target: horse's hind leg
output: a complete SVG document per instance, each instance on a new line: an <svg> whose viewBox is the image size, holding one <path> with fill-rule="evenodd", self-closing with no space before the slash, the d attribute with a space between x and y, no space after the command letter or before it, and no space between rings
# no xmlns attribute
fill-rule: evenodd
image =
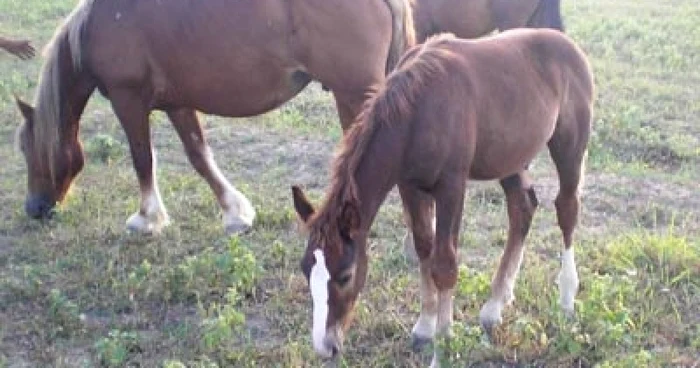
<svg viewBox="0 0 700 368"><path fill-rule="evenodd" d="M228 234L242 232L251 227L255 216L255 212L249 200L241 193L231 185L221 172L216 163L194 110L190 109L167 110L168 115L174 126L182 142L189 160L198 173L207 181L223 210L223 219L225 230Z"/></svg>
<svg viewBox="0 0 700 368"><path fill-rule="evenodd" d="M156 160L151 144L148 111L143 102L139 91L132 89L120 88L109 91L109 97L114 110L127 136L134 166L139 182L141 197L140 209L127 220L127 228L131 230L146 233L158 233L170 222L161 198L156 179Z"/></svg>
<svg viewBox="0 0 700 368"><path fill-rule="evenodd" d="M432 278L429 258L434 244L434 233L433 198L429 195L416 188L405 185L399 185L399 190L403 203L407 225L412 231L413 243L420 262L420 273L421 281L420 285L421 305L420 315L412 330L412 346L414 350L419 350L425 345L432 342L436 331L438 307L438 291Z"/></svg>
<svg viewBox="0 0 700 368"><path fill-rule="evenodd" d="M525 171L500 180L500 183L506 195L507 209L509 220L509 229L506 247L501 257L500 263L491 284L491 297L482 308L480 314L480 321L485 330L490 332L493 326L501 322L501 315L503 307L511 303L514 298L514 286L523 256L524 242L529 230L538 202L530 179Z"/></svg>
<svg viewBox="0 0 700 368"><path fill-rule="evenodd" d="M561 262L561 268L558 278L559 283L561 307L566 314L571 316L574 312L574 301L579 282L576 268L572 238L574 229L577 224L580 204L580 189L584 175L586 150L590 129L590 113L586 110L579 113L576 127L570 126L559 126L548 144L550 153L558 172L560 184L560 190L555 200L555 204L559 226L562 232L564 247ZM578 132L572 132L575 128Z"/></svg>

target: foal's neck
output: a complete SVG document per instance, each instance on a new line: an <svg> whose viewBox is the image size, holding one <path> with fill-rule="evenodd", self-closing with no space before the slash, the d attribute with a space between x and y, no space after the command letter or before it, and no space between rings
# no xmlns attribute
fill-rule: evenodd
<svg viewBox="0 0 700 368"><path fill-rule="evenodd" d="M400 122L396 124L377 127L353 175L357 186L357 193L360 204L361 221L360 228L363 233L367 234L381 205L390 191L398 181L403 162L403 153L408 138L406 133L408 129L404 123Z"/></svg>

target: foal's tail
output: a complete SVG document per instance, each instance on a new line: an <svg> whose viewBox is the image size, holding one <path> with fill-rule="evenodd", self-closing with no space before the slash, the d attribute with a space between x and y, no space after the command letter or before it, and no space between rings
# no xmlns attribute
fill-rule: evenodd
<svg viewBox="0 0 700 368"><path fill-rule="evenodd" d="M416 43L415 34L415 29L413 19L412 7L409 2L411 0L384 0L386 4L389 8L392 15L392 39L386 66L386 74L390 73L395 67L405 51Z"/></svg>
<svg viewBox="0 0 700 368"><path fill-rule="evenodd" d="M535 28L549 28L558 30L563 32L565 30L562 19L560 6L561 0L540 0L535 12L528 22L527 26Z"/></svg>

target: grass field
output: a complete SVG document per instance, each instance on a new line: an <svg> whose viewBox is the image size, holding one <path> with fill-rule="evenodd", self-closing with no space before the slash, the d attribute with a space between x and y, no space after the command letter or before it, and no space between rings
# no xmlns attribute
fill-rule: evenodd
<svg viewBox="0 0 700 368"><path fill-rule="evenodd" d="M0 53L0 266L0 367L311 367L323 365L310 348L311 305L306 283L297 265L306 241L298 231L288 186L303 185L318 202L328 181L329 160L341 134L330 96L315 85L278 110L250 120L203 117L221 169L251 200L259 213L253 232L241 237L225 237L214 196L188 163L175 133L160 113L153 114L154 137L159 159L159 184L173 222L159 237L149 237L126 233L124 221L138 207L138 188L123 133L103 98L94 96L81 123L89 162L55 219L45 224L27 219L23 211L27 170L12 142L20 116L11 99L14 93L31 100L42 59L25 62ZM575 320L566 320L558 310L556 279L560 239L552 202L557 190L555 171L545 155L532 165L541 205L533 224L513 306L506 310L503 323L489 341L478 327L478 310L488 297L490 279L506 236L505 202L497 183L471 184L466 205L460 251L461 264L455 308L455 338L443 342L445 366L643 367L700 367L700 87L700 7L696 0L563 0L567 31L591 57L598 93L581 222L575 237L581 283ZM430 361L430 352L412 353L409 335L419 309L417 268L403 257L401 242L404 230L397 194L392 192L372 230L370 275L340 365L355 367L423 367ZM26 35L42 47L74 4L73 0L0 0L0 35Z"/></svg>

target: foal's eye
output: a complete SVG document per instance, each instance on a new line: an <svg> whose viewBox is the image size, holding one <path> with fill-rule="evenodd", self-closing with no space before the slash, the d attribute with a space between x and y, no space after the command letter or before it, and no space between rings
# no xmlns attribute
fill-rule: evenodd
<svg viewBox="0 0 700 368"><path fill-rule="evenodd" d="M350 274L346 274L342 276L336 281L337 283L340 287L344 287L350 280L352 275Z"/></svg>

